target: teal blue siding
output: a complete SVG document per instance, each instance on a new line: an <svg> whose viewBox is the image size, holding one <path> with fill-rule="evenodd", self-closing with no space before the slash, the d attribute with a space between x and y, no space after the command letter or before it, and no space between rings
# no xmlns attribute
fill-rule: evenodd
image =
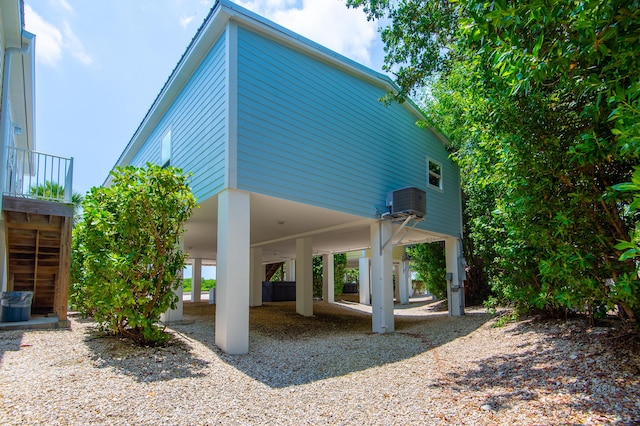
<svg viewBox="0 0 640 426"><path fill-rule="evenodd" d="M201 201L219 192L224 187L225 169L225 142L227 135L225 124L227 113L225 72L226 68L225 55L225 37L223 33L177 96L150 136L131 161L131 165L142 166L148 162L159 164L161 152L160 141L166 130L171 127L172 150L171 165L193 173L191 179L191 188L197 198Z"/></svg>
<svg viewBox="0 0 640 426"><path fill-rule="evenodd" d="M446 149L433 133L415 126L417 118L404 106L395 103L387 107L377 100L387 92L385 87L367 81L245 29L238 28L238 67L237 128L238 188L370 218L385 211L386 192L410 186L427 190L427 220L420 224L420 228L458 236L460 232L460 200L458 170L449 159ZM427 156L443 165L444 192L427 188Z"/></svg>

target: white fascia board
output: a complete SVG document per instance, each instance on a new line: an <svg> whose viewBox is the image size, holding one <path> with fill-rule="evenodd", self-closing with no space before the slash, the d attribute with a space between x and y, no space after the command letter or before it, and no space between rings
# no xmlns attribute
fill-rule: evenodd
<svg viewBox="0 0 640 426"><path fill-rule="evenodd" d="M2 22L1 24L5 37L5 44L4 48L20 48L22 40L23 18L21 4L21 0L0 0L0 14Z"/></svg>
<svg viewBox="0 0 640 426"><path fill-rule="evenodd" d="M36 150L35 121L35 47L36 35L23 30L23 45L29 45L28 51L22 55L23 72L24 78L25 101L26 129L27 144L29 150Z"/></svg>

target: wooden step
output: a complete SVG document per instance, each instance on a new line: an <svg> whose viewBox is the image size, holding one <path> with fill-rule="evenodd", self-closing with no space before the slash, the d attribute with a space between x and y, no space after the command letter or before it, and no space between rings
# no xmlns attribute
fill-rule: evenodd
<svg viewBox="0 0 640 426"><path fill-rule="evenodd" d="M34 274L35 265L15 265L14 263L11 273L18 275L30 274ZM39 264L37 266L37 272L38 276L43 276L55 274L59 272L59 265L51 266L43 266Z"/></svg>

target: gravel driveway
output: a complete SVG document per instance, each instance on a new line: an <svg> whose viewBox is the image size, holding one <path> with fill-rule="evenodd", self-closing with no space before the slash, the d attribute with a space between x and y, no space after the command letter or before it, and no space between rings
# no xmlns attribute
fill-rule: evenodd
<svg viewBox="0 0 640 426"><path fill-rule="evenodd" d="M250 309L250 354L239 356L224 355L214 344L215 305L185 303L185 321L170 326L176 337L171 345L158 348L139 348L119 339L99 335L91 321L72 316L70 330L0 332L0 422L4 424L89 425L199 425L222 424L331 425L441 425L636 424L640 417L640 357L636 345L614 337L611 328L588 328L582 322L524 321L499 328L492 327L494 320L481 309L470 309L464 317L453 318L426 302L396 307L396 333L381 335L371 333L370 308L348 302L332 305L320 301L314 304L314 317L306 318L295 314L295 304L283 302Z"/></svg>

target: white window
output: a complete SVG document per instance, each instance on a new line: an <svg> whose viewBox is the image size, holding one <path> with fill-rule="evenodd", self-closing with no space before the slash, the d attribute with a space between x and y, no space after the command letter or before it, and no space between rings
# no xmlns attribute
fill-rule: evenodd
<svg viewBox="0 0 640 426"><path fill-rule="evenodd" d="M168 129L161 139L161 167L168 167L171 163L171 129Z"/></svg>
<svg viewBox="0 0 640 426"><path fill-rule="evenodd" d="M427 164L428 162L428 173L427 178L429 187L440 190L443 190L442 168L442 164L438 162L428 159Z"/></svg>

